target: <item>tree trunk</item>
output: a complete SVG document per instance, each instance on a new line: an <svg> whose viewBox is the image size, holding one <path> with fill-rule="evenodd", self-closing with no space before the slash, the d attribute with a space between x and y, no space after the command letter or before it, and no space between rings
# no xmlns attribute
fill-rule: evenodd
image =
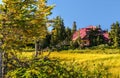
<svg viewBox="0 0 120 78"><path fill-rule="evenodd" d="M5 71L4 68L4 64L3 66L4 63L3 58L5 53L4 52L0 52L0 78L4 78Z"/></svg>
<svg viewBox="0 0 120 78"><path fill-rule="evenodd" d="M2 76L2 52L0 52L0 78L4 78Z"/></svg>
<svg viewBox="0 0 120 78"><path fill-rule="evenodd" d="M38 41L35 41L35 57L39 56L38 55Z"/></svg>

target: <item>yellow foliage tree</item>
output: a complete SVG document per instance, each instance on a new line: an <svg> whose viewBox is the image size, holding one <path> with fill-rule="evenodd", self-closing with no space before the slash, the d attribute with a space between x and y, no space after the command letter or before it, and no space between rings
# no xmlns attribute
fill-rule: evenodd
<svg viewBox="0 0 120 78"><path fill-rule="evenodd" d="M11 50L16 50L20 49L20 46L25 44L29 42L35 42L35 45L41 39L45 37L46 36L47 28L46 24L48 20L47 21L47 16L51 14L51 10L52 10L54 6L52 5L47 5L47 0L3 0L3 4L0 5L0 35L2 44L1 48L5 51L7 52ZM35 51L36 57L37 55L37 47Z"/></svg>

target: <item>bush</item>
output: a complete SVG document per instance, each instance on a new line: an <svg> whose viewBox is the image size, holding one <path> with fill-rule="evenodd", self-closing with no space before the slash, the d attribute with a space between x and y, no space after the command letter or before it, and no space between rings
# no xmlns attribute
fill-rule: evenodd
<svg viewBox="0 0 120 78"><path fill-rule="evenodd" d="M16 63L16 66L13 66L13 67L11 70L8 66L8 71L6 75L7 78L104 78L102 77L107 78L109 76L108 69L108 68L103 65L105 64L92 64L88 62L79 63L72 61L74 62L65 63L67 62L62 62L58 59L54 58L56 59L40 58L34 58L28 61L25 60L20 63ZM14 59L13 59L14 61L16 60Z"/></svg>

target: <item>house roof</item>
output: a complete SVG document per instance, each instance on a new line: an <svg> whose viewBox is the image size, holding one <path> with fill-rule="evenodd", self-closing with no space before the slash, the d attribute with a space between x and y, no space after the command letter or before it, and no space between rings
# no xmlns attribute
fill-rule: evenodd
<svg viewBox="0 0 120 78"><path fill-rule="evenodd" d="M86 31L88 31L84 28L83 28L79 30L74 33L72 37L72 40L75 40L79 37L83 38L87 35Z"/></svg>
<svg viewBox="0 0 120 78"><path fill-rule="evenodd" d="M107 40L109 39L109 34L106 32L104 32L103 35L106 41Z"/></svg>
<svg viewBox="0 0 120 78"><path fill-rule="evenodd" d="M95 29L98 27L94 26L91 25L85 28Z"/></svg>
<svg viewBox="0 0 120 78"><path fill-rule="evenodd" d="M79 37L81 37L81 39L85 38L87 36L87 32L91 31L90 30L90 29L94 29L93 30L97 28L98 27L94 26L91 25L85 28L83 28L79 30L74 33L73 34L72 39L73 41L77 39ZM109 39L109 34L106 32L102 32L103 35L105 39ZM101 29L100 32L102 31Z"/></svg>

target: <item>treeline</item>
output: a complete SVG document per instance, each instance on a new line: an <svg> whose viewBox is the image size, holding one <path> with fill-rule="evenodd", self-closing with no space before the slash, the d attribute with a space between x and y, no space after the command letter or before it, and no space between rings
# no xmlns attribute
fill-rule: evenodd
<svg viewBox="0 0 120 78"><path fill-rule="evenodd" d="M14 50L12 49L17 50L25 47L28 46L35 48L36 54L36 56L38 52L38 48L41 49L45 49L48 47L53 50L60 49L60 50L69 49L81 48L82 39L80 38L75 41L72 41L72 36L75 31L77 31L77 26L75 20L73 23L70 28L64 25L64 19L59 16L51 20L47 18L51 13L51 11L54 7L54 5L49 5L51 6L46 5L47 1L45 0L44 1L40 1L41 4L37 4L40 2L38 1L33 1L29 2L25 1L3 1L3 4L0 4L0 44L1 45L0 48L5 51ZM89 37L92 43L90 46L95 46L103 44L108 44L111 46L118 47L120 46L120 42L119 38L120 34L119 35L120 29L119 21L111 25L111 28L109 32L108 30L110 40L108 43L104 43L104 42L103 38L99 36L95 36L97 33L98 35L98 30L91 30ZM52 30L50 31L47 26L50 22L51 24ZM22 5L17 5L20 4ZM26 4L27 2L27 6Z"/></svg>
<svg viewBox="0 0 120 78"><path fill-rule="evenodd" d="M45 39L44 39L40 42L41 46L40 45L41 49L47 48L45 47L50 47L54 50L61 50L74 49L79 48L79 49L87 47L80 44L84 42L81 40L83 39L79 38L74 41L73 42L72 37L75 31L79 31L77 29L77 25L75 21L74 21L72 26L71 27L73 28L70 28L64 25L64 20L59 16L58 16L52 20L54 20L54 21L51 25L52 28L51 32L48 28L48 32ZM92 29L89 33L89 39L91 42L90 46L86 46L88 47L86 48L91 47L102 45L106 46L106 45L110 48L119 48L120 44L120 26L119 22L115 22L117 23L113 23L111 26L111 28L108 32L108 30L103 30L104 33L104 31L108 33L109 40L107 41L105 41L102 35L96 35L99 34L99 29L102 29L100 25L95 27L99 27L97 29L93 30Z"/></svg>
<svg viewBox="0 0 120 78"><path fill-rule="evenodd" d="M71 41L72 35L77 29L77 26L75 20L73 23L72 28L70 28L64 25L64 20L59 16L58 16L52 20L55 21L51 23L51 26L52 30L49 30L49 28L46 36L46 38L45 38L39 42L40 46L40 49L45 49L43 48L49 47L55 50L66 49L70 48L70 43L72 40Z"/></svg>

